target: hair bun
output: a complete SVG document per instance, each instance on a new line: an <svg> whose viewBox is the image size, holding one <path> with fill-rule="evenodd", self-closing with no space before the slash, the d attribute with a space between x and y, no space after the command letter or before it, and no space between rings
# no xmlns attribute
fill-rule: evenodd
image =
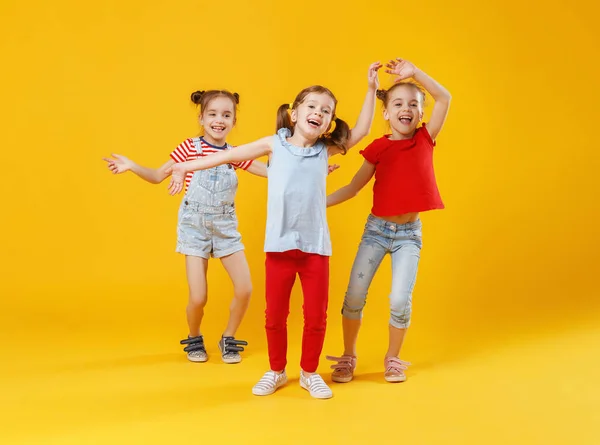
<svg viewBox="0 0 600 445"><path fill-rule="evenodd" d="M233 96L235 99L236 104L239 104L239 94L235 92L234 91Z"/></svg>
<svg viewBox="0 0 600 445"><path fill-rule="evenodd" d="M194 104L198 104L197 105L201 103L202 96L204 95L205 91L203 90L201 91L196 91L191 94L191 100Z"/></svg>
<svg viewBox="0 0 600 445"><path fill-rule="evenodd" d="M385 101L385 96L386 98L387 91L383 89L378 89L376 92L376 97L381 100L384 101Z"/></svg>

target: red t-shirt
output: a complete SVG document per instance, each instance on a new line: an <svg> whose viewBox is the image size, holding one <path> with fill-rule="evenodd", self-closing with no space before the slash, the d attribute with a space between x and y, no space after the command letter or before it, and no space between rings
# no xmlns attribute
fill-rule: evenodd
<svg viewBox="0 0 600 445"><path fill-rule="evenodd" d="M365 160L375 165L375 182L373 188L374 195L372 213L376 216L390 216L436 209L443 209L444 207L436 182L433 164L433 149L435 144L426 128L424 123L415 133L412 139L398 140L390 140L387 135L375 140L361 152Z"/></svg>

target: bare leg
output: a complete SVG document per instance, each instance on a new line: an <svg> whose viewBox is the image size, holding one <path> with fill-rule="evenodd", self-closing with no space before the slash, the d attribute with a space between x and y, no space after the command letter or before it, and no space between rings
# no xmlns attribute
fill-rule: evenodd
<svg viewBox="0 0 600 445"><path fill-rule="evenodd" d="M232 281L234 288L234 296L230 306L230 315L228 324L222 336L234 336L245 314L248 307L252 290L252 283L248 264L243 250L222 258L222 263Z"/></svg>
<svg viewBox="0 0 600 445"><path fill-rule="evenodd" d="M189 328L189 336L195 337L200 335L200 327L204 313L204 308L207 301L207 287L206 276L208 265L208 260L200 257L190 256L186 256L186 268L189 291L189 298L187 308L187 320Z"/></svg>

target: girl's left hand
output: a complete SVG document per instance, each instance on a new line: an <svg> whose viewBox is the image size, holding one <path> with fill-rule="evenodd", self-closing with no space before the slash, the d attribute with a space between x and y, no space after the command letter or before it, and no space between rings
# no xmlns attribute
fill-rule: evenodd
<svg viewBox="0 0 600 445"><path fill-rule="evenodd" d="M395 82L398 82L410 78L414 76L417 70L416 66L410 62L397 57L395 60L390 60L390 62L386 64L387 69L386 73L398 76Z"/></svg>
<svg viewBox="0 0 600 445"><path fill-rule="evenodd" d="M379 86L378 74L378 70L383 66L380 62L374 62L369 66L368 75L368 85L370 89L376 90Z"/></svg>

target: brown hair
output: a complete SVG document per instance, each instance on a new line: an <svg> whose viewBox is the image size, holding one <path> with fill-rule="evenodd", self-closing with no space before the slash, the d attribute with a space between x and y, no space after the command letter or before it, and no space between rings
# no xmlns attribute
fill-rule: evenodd
<svg viewBox="0 0 600 445"><path fill-rule="evenodd" d="M386 108L387 105L390 98L390 93L397 88L402 87L409 87L413 88L420 93L421 99L421 103L424 107L426 96L425 91L421 87L415 83L411 82L400 82L387 89L388 90L382 89L377 90L376 94L377 98L381 100Z"/></svg>
<svg viewBox="0 0 600 445"><path fill-rule="evenodd" d="M209 90L207 91L196 91L191 94L191 101L200 107L200 114L203 114L205 109L212 100L220 96L229 98L234 105L234 123L237 116L237 106L239 103L239 93L232 93L226 90Z"/></svg>
<svg viewBox="0 0 600 445"><path fill-rule="evenodd" d="M327 94L334 100L334 108L332 111L332 117L331 122L335 124L334 132L324 134L318 139L327 145L334 145L340 148L343 154L346 154L348 139L350 135L350 128L346 122L336 117L335 113L335 109L337 105L337 100L330 90L320 85L316 85L304 89L297 95L290 108L294 109L303 102L306 96L311 93L322 94ZM289 114L290 104L283 104L278 108L277 115L277 126L276 130L283 128L288 128L293 134L293 125Z"/></svg>

